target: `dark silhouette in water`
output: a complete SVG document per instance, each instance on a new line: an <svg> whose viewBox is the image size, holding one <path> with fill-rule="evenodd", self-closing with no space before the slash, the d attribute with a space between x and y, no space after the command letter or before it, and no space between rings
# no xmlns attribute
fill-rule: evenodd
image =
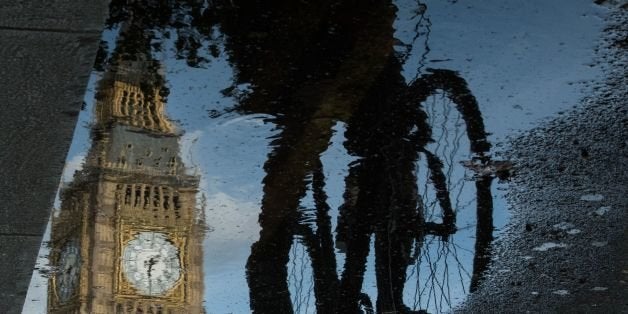
<svg viewBox="0 0 628 314"><path fill-rule="evenodd" d="M113 25L131 16L140 16L145 26L158 32L170 27L176 31L178 55L193 67L211 61L201 57L202 41L209 40L210 54L216 54L214 26L219 28L230 61L236 72L235 86L242 83L251 83L252 92L240 98L236 110L245 113L266 113L275 116L274 122L282 132L272 141L273 149L265 163L264 194L259 222L262 228L259 239L252 247L246 268L251 308L255 313L290 313L294 311L288 286L289 251L296 237L305 245L312 263L316 308L319 313L345 313L378 312L417 313L402 303L407 266L413 263L426 235L436 235L445 241L456 232L456 218L441 158L426 148L432 140L432 131L421 103L441 90L454 102L464 121L475 163L481 166L491 163L488 153L490 148L477 102L464 81L456 72L447 70L429 70L408 85L401 75L401 59L394 49L393 23L396 9L390 1L378 0L267 1L251 0L212 1L207 4L192 0L163 2L145 0L132 2L112 1L109 23ZM334 243L320 155L327 149L337 120L347 123L345 147L350 154L358 158L350 167ZM476 288L489 261L492 236L492 219L491 174L482 174L475 177L477 200L477 233L471 290ZM425 159L443 218L441 223L425 221L416 175L416 160ZM362 289L371 236L374 240L377 299L374 305ZM298 207L310 184L316 202L313 215ZM338 278L335 246L346 254L342 274ZM419 4L422 15L427 8L424 4Z"/></svg>

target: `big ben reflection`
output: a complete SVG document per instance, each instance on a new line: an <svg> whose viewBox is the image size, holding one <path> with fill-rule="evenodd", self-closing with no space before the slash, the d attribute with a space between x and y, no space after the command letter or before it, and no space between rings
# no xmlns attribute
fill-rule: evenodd
<svg viewBox="0 0 628 314"><path fill-rule="evenodd" d="M48 295L48 313L203 313L202 246L204 223L196 205L199 177L187 174L180 156L179 135L165 113L165 97L167 91L161 66L151 55L150 38L142 26L129 23L123 28L109 67L98 87L94 124L91 131L92 144L82 170L75 173L73 180L61 193L61 208L58 215L53 218L51 237L51 261L55 271L49 282Z"/></svg>

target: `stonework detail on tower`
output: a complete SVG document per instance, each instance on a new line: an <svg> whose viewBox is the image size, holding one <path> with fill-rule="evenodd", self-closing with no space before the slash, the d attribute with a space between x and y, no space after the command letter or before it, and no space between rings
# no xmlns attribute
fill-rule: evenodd
<svg viewBox="0 0 628 314"><path fill-rule="evenodd" d="M165 112L166 103L163 70L157 62L143 55L131 61L118 60L105 73L98 87L94 122L92 128L92 143L82 170L75 173L73 180L61 191L61 207L53 218L51 237L51 260L55 270L49 283L48 313L151 313L155 314L204 313L202 306L203 299L202 246L205 227L195 200L200 178L187 173L180 156L179 134Z"/></svg>

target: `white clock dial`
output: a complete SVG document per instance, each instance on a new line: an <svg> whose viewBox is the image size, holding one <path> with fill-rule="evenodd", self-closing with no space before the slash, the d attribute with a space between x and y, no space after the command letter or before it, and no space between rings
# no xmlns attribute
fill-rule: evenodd
<svg viewBox="0 0 628 314"><path fill-rule="evenodd" d="M75 241L69 241L62 249L58 263L58 267L55 276L55 284L58 298L62 302L66 302L74 293L79 280L81 258L80 255L80 251Z"/></svg>
<svg viewBox="0 0 628 314"><path fill-rule="evenodd" d="M122 264L123 272L126 278L141 294L151 296L158 296L163 295L173 287L181 276L181 270L179 258L179 251L164 233L152 232L139 232L132 240L128 242L123 251L122 258Z"/></svg>

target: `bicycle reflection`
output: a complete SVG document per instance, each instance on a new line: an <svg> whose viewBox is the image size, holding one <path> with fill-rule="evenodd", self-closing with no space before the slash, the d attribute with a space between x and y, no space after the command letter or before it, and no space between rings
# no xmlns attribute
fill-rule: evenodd
<svg viewBox="0 0 628 314"><path fill-rule="evenodd" d="M455 233L455 213L452 207L442 163L438 157L425 148L431 132L419 104L437 90L443 90L458 103L457 107L467 124L467 133L478 164L490 164L489 147L477 103L464 82L454 71L437 70L423 77L403 92L402 96L391 99L370 98L348 123L346 147L350 153L361 158L351 166L346 182L345 202L339 210L338 225L335 243L346 255L342 276L337 278L333 236L324 187L325 180L320 159L311 164L312 186L316 207L316 231L299 222L302 218L296 206L275 202L272 196L291 195L295 199L303 194L304 186L281 184L273 185L273 169L282 174L279 151L285 148L279 144L267 164L269 172L266 180L261 237L253 247L247 267L252 309L256 312L264 313L280 307L284 312L292 312L287 279L288 252L295 236L301 236L312 261L317 313L358 313L361 307L368 312L374 310L368 296L361 291L370 243L371 234L375 239L375 265L377 281L377 312L412 312L403 304L403 290L406 279L406 268L417 259L412 255L413 247L422 245L425 234L437 235L446 240L448 236ZM473 275L471 287L476 287L490 258L489 247L492 240L492 198L490 188L493 176L484 174L475 179L477 195L477 236ZM415 174L415 161L421 157L426 158L443 216L442 223L425 221ZM371 106L393 101L396 106L384 117L371 114Z"/></svg>

